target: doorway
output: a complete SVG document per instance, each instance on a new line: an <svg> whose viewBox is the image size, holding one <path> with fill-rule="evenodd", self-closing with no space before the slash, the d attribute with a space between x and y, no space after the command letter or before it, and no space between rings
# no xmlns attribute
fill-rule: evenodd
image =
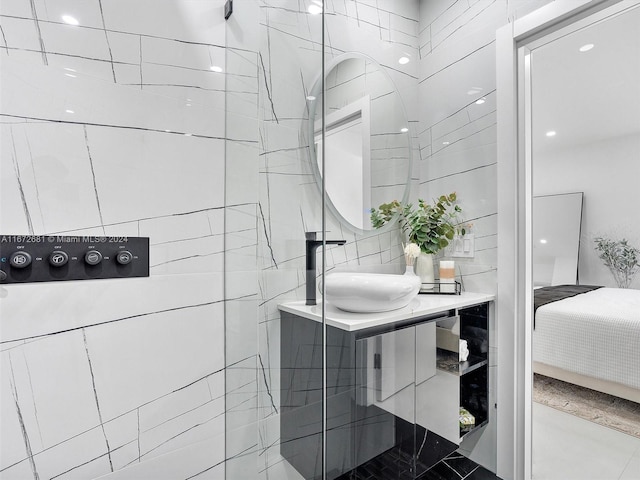
<svg viewBox="0 0 640 480"><path fill-rule="evenodd" d="M608 108L619 103L602 86L622 78L617 73L626 69L638 56L623 60L623 66L582 66L590 73L571 85L570 76L578 72L556 50L574 41L580 43L580 35L610 28L608 22L629 20L637 2L586 2L556 2L498 32L498 93L499 254L498 321L501 326L499 341L502 356L512 347L515 362L511 372L504 372L503 385L512 381L513 390L505 389L499 404L512 401L515 424L513 460L513 478L624 478L626 467L637 467L636 448L629 458L617 459L623 470L597 473L593 470L570 477L565 473L555 477L536 467L535 417L536 407L532 407L532 359L534 353L533 279L536 271L531 259L536 246L532 240L533 196L583 191L575 188L576 181L594 166L610 166L615 151L627 138L637 153L626 156L637 158L640 144L634 140L640 129L640 103L636 92L621 85L611 93L629 95L620 112L607 122ZM593 251L593 237L601 231L611 232L611 225L596 225L597 196L603 194L594 190L585 194L580 268L577 283L593 282L607 284L606 269L602 270ZM544 86L544 75L567 82L571 88L563 94ZM556 170L566 166L568 157L577 157L577 153L569 154L575 146L582 146L580 164L571 172ZM591 46L585 41L575 48L576 58L584 64ZM580 94L588 80L605 82L589 95ZM561 95L554 100L546 99L553 108L545 109L536 96L541 93ZM603 184L612 172L625 172L619 168L610 168L590 183ZM600 161L585 156L597 141L601 143ZM604 54L604 41L598 40L601 60L612 61L619 54ZM546 143L554 140L565 145L552 154ZM563 462L569 463L567 454L576 443L568 439ZM541 159L547 159L555 173L542 169ZM623 36L619 25L610 36L616 39ZM578 117L561 122L563 115L577 113ZM571 104L571 95L581 97L581 104ZM629 172L640 169L637 162L628 164ZM545 65L545 52L557 65ZM620 204L635 205L639 201L635 198L632 202L621 199ZM501 475L507 479L511 473L506 466ZM635 196L635 188L623 191ZM550 126L549 120L566 127ZM599 120L604 120L606 124L598 129ZM585 452L585 445L574 450ZM637 85L640 76L630 81ZM588 471L589 462L581 461ZM587 113L597 116L590 121ZM513 319L513 325L506 324L509 318ZM569 127L576 127L571 135ZM616 125L621 120L625 126Z"/></svg>

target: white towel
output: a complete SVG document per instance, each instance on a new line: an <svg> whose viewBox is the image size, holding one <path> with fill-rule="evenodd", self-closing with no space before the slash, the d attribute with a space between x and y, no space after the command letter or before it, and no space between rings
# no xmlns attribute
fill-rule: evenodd
<svg viewBox="0 0 640 480"><path fill-rule="evenodd" d="M459 361L463 362L467 361L469 353L468 345L466 340L459 339Z"/></svg>

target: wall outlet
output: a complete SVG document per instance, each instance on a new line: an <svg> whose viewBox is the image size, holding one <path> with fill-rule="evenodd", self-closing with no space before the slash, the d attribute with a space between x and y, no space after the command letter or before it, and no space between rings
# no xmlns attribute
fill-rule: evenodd
<svg viewBox="0 0 640 480"><path fill-rule="evenodd" d="M466 234L463 236L459 235L455 235L448 248L448 256L452 257L465 258L470 258L474 257L475 247L474 234Z"/></svg>

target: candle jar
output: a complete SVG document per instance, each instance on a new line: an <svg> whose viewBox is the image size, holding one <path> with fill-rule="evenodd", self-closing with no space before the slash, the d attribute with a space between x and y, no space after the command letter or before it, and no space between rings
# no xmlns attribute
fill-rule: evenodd
<svg viewBox="0 0 640 480"><path fill-rule="evenodd" d="M456 289L455 282L455 266L454 261L440 261L440 293L455 293Z"/></svg>

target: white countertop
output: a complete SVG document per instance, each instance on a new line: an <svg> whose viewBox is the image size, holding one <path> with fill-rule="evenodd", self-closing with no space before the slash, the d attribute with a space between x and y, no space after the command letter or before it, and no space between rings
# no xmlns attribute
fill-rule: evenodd
<svg viewBox="0 0 640 480"><path fill-rule="evenodd" d="M351 313L339 309L328 302L325 307L327 325L339 328L348 331L354 331L423 316L458 308L462 308L494 300L496 295L480 293L464 292L460 295L419 295L411 301L409 305L403 308L387 312L375 313ZM320 322L322 321L322 306L319 304L315 306L307 306L304 301L297 301L278 305L279 310Z"/></svg>

